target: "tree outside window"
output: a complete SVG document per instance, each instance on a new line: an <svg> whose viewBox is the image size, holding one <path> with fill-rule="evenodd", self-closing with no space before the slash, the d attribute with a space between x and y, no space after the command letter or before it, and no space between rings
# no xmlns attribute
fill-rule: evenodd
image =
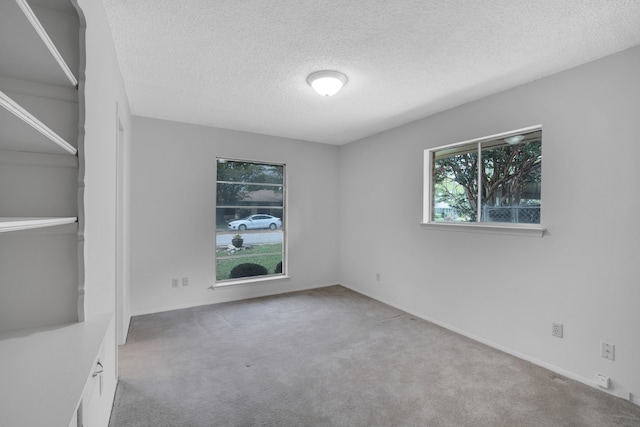
<svg viewBox="0 0 640 427"><path fill-rule="evenodd" d="M540 224L541 199L542 131L539 129L535 131L433 149L431 153L432 177L431 222L455 222L464 223L487 222Z"/></svg>

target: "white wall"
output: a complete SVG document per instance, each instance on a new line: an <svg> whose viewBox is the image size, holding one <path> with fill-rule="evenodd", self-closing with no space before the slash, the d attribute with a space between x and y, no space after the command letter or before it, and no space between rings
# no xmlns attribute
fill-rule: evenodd
<svg viewBox="0 0 640 427"><path fill-rule="evenodd" d="M84 232L84 286L85 290L84 309L85 319L91 319L105 313L115 314L116 288L116 170L117 110L125 129L129 129L130 116L128 104L103 4L92 0L77 0L86 30L84 43L86 51L85 83L79 86L84 92L84 123L85 139L80 149L84 164L80 172L84 179L83 206L85 215L81 225ZM100 408L101 413L97 418L108 421L116 385L115 366L104 368L115 375L107 375L104 380L104 395L109 397ZM115 365L117 352L115 329L113 324L106 337L105 359Z"/></svg>
<svg viewBox="0 0 640 427"><path fill-rule="evenodd" d="M334 146L139 117L134 116L132 124L131 191L131 257L132 313L137 314L154 312L336 284L338 261L338 219L336 206L338 199L338 147ZM290 280L212 289L215 279L215 189L217 156L231 158L283 163L287 165L288 204L287 219ZM170 280L189 276L190 286L173 289Z"/></svg>
<svg viewBox="0 0 640 427"><path fill-rule="evenodd" d="M340 233L340 279L342 284L592 385L596 371L612 377L613 393L626 398L633 392L635 402L640 404L640 326L638 257L640 246L640 200L635 187L640 180L640 119L640 46L617 54L341 147ZM549 233L540 238L444 231L421 228L423 156L424 149L539 124L543 124L543 223ZM600 340L616 344L616 360L612 362L599 357ZM564 339L551 337L551 322L564 322Z"/></svg>
<svg viewBox="0 0 640 427"><path fill-rule="evenodd" d="M115 273L116 167L117 117L118 111L125 128L129 128L130 115L126 96L110 32L102 2L78 0L87 24L86 35L85 106L85 140L83 146L84 167L85 255L85 275L86 287L85 312L88 317L102 313L113 312L115 303Z"/></svg>

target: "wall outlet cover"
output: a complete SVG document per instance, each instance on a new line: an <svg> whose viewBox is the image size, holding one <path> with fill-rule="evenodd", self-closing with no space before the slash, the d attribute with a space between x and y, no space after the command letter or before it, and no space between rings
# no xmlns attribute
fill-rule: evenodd
<svg viewBox="0 0 640 427"><path fill-rule="evenodd" d="M563 336L563 324L561 323L552 323L552 336L559 337L557 338L562 338Z"/></svg>
<svg viewBox="0 0 640 427"><path fill-rule="evenodd" d="M615 359L615 346L616 345L605 342L601 342L601 357L614 361Z"/></svg>
<svg viewBox="0 0 640 427"><path fill-rule="evenodd" d="M609 388L609 377L606 376L601 374L596 374L595 379L596 382L598 386L605 388Z"/></svg>

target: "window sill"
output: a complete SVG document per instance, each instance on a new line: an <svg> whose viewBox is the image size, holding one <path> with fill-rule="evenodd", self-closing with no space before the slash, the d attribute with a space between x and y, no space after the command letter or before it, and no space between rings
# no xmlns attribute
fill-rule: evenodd
<svg viewBox="0 0 640 427"><path fill-rule="evenodd" d="M216 282L213 286L214 289L230 287L241 285L249 285L267 282L280 281L289 280L292 278L287 275L279 275L277 276L261 277L248 279L238 280L232 280L221 282Z"/></svg>
<svg viewBox="0 0 640 427"><path fill-rule="evenodd" d="M453 231L470 232L509 235L535 237L543 237L546 231L546 229L538 225L524 224L496 223L456 223L436 222L420 223L422 228Z"/></svg>

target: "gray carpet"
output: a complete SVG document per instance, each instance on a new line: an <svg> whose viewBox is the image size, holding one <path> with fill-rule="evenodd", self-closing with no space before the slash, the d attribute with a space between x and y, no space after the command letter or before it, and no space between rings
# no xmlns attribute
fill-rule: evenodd
<svg viewBox="0 0 640 427"><path fill-rule="evenodd" d="M127 344L120 348L120 378L110 424L114 427L213 426L640 426L640 407L601 392L473 341L339 286L310 291L133 317Z"/></svg>

